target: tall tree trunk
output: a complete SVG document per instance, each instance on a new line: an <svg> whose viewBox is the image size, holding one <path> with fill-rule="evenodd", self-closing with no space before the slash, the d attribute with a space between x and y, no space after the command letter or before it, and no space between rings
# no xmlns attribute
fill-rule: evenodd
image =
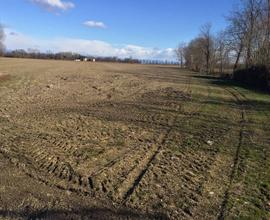
<svg viewBox="0 0 270 220"><path fill-rule="evenodd" d="M268 60L267 64L269 68L270 66L270 0L268 0L267 11L268 11L267 13L268 17L267 20L268 18L267 23L267 45L266 43L267 47L266 46L267 50L266 52L267 54L266 59Z"/></svg>
<svg viewBox="0 0 270 220"><path fill-rule="evenodd" d="M207 51L206 56L206 68L208 75L210 72L210 53L211 52Z"/></svg>
<svg viewBox="0 0 270 220"><path fill-rule="evenodd" d="M267 28L268 30L267 29L267 34L268 42L270 42L270 0L268 0L268 10L267 8L268 12L267 14L268 14Z"/></svg>
<svg viewBox="0 0 270 220"><path fill-rule="evenodd" d="M233 71L235 71L237 69L238 65L241 55L243 48L243 43L241 43L238 51L236 60L234 66Z"/></svg>
<svg viewBox="0 0 270 220"><path fill-rule="evenodd" d="M246 63L246 68L249 68L250 67L252 62L251 59L251 37L249 37L247 47Z"/></svg>
<svg viewBox="0 0 270 220"><path fill-rule="evenodd" d="M252 47L252 41L254 36L254 32L255 20L256 19L254 13L255 13L254 11L255 9L254 2L251 0L252 3L249 14L249 21L250 25L248 33L247 46L247 51L246 64L246 68L249 68L251 66L252 62L251 55L252 57L252 51L251 53Z"/></svg>
<svg viewBox="0 0 270 220"><path fill-rule="evenodd" d="M223 71L223 56L221 50L220 52L220 72L222 75Z"/></svg>

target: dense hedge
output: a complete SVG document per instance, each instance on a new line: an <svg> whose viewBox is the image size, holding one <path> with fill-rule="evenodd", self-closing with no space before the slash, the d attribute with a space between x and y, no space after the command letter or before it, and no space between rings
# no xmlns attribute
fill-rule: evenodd
<svg viewBox="0 0 270 220"><path fill-rule="evenodd" d="M234 80L235 80L248 86L250 86L262 89L269 89L270 79L270 73L269 69L265 66L254 66L247 69L244 69L236 70L233 75Z"/></svg>

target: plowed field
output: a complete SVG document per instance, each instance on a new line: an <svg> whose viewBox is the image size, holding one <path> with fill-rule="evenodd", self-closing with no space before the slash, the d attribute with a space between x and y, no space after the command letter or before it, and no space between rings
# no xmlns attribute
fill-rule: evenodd
<svg viewBox="0 0 270 220"><path fill-rule="evenodd" d="M7 219L205 219L231 219L235 218L270 219L270 96L245 89L212 76L196 73L170 66L100 63L57 61L44 61L25 59L11 59L1 58L0 64L0 218Z"/></svg>

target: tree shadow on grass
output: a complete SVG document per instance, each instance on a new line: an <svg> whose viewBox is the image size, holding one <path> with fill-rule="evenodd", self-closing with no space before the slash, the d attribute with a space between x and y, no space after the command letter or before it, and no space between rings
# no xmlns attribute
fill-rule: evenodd
<svg viewBox="0 0 270 220"><path fill-rule="evenodd" d="M75 220L80 219L111 220L126 219L135 220L144 219L148 220L152 219L165 220L169 219L169 217L162 213L151 214L141 213L127 209L117 210L112 210L104 208L88 208L90 209L82 208L84 209L73 210L75 211L61 210L43 210L32 213L26 212L28 211L22 212L6 211L0 210L0 217L18 218L27 219L46 219L55 220L53 219L62 220L66 220L70 219Z"/></svg>
<svg viewBox="0 0 270 220"><path fill-rule="evenodd" d="M203 79L207 80L212 84L220 86L235 87L239 87L256 92L262 94L270 94L270 87L269 89L261 88L256 87L247 85L236 81L235 80L222 77L218 76L200 75L192 75L191 78Z"/></svg>
<svg viewBox="0 0 270 220"><path fill-rule="evenodd" d="M221 80L223 79L215 76L203 75L193 75L190 77L200 79L213 80L217 80L221 79Z"/></svg>
<svg viewBox="0 0 270 220"><path fill-rule="evenodd" d="M248 98L244 93L239 91L240 90L236 90L237 86L239 88L243 88L247 90L255 92L262 95L270 94L270 90L260 89L242 84L235 81L231 79L225 79L221 77L216 76L202 75L193 75L190 77L200 79L207 80L207 82L213 85L225 88L226 89L233 89L243 97L243 99L241 99L241 104L245 106L246 109L248 109L260 111L270 111L270 99L267 101L257 100ZM233 104L232 102L223 100L222 104L228 103L226 104ZM234 102L238 102L237 100ZM210 102L209 99L208 102ZM214 101L218 103L219 102Z"/></svg>

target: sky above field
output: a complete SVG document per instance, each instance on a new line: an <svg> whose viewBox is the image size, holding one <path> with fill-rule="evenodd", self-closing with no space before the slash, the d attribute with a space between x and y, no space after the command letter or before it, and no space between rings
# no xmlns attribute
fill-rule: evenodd
<svg viewBox="0 0 270 220"><path fill-rule="evenodd" d="M212 23L214 32L218 31L225 27L226 23L225 17L240 0L0 0L0 21L5 27L6 38L5 42L7 49L11 50L16 49L37 49L44 52L49 51L55 52L64 51L70 51L88 55L107 56L130 57L144 59L150 59L175 60L174 49L180 41L188 42L199 33L200 26L208 22Z"/></svg>

